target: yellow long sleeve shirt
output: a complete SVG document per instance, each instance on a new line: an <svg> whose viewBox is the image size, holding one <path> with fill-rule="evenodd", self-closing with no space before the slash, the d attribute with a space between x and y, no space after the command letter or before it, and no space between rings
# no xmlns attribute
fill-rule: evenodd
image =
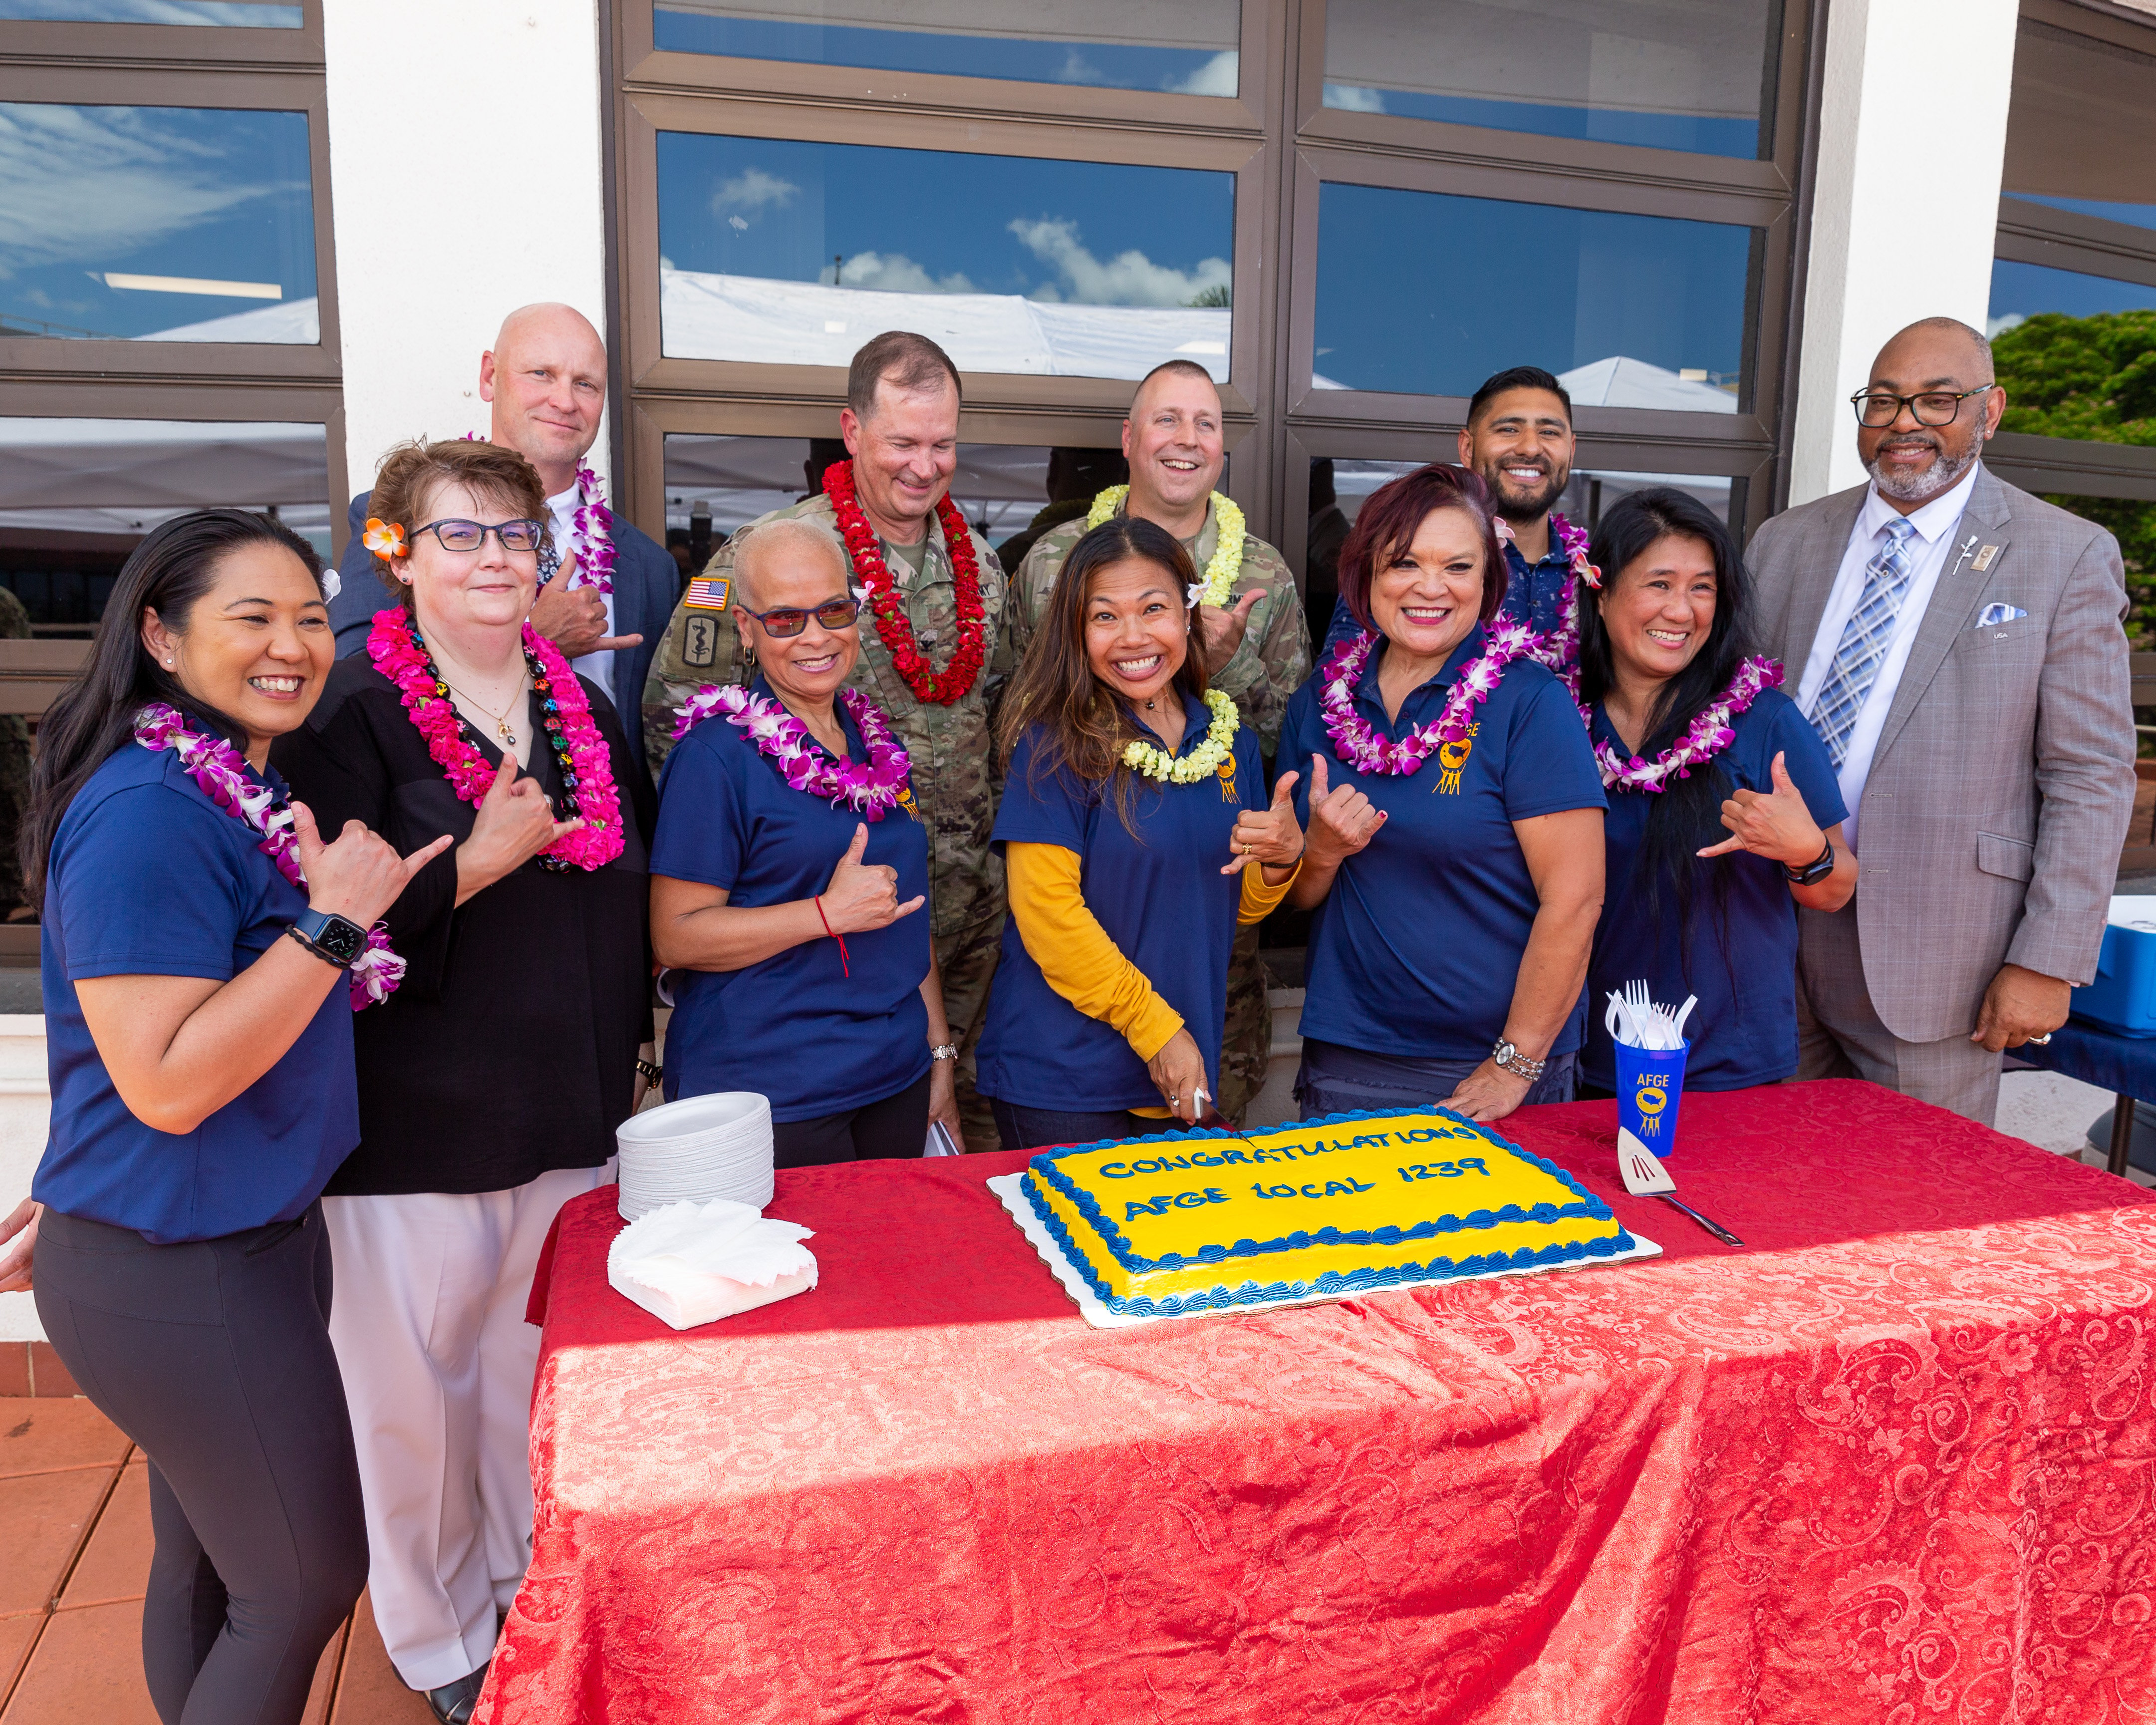
<svg viewBox="0 0 2156 1725"><path fill-rule="evenodd" d="M1149 1062L1183 1026L1184 1019L1155 991L1147 976L1122 953L1084 903L1081 886L1082 860L1077 853L1058 845L1013 842L1005 846L1006 880L1009 906L1024 947L1050 987L1085 1015L1109 1024L1122 1035L1139 1058ZM1265 884L1259 865L1244 868L1237 921L1245 926L1261 921L1285 897L1295 875L1275 886ZM1131 1111L1166 1117L1167 1109L1143 1108Z"/></svg>

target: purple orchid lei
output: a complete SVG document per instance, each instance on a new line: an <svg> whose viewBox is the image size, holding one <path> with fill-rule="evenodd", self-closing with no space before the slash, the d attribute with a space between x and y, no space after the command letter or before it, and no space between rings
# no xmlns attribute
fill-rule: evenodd
<svg viewBox="0 0 2156 1725"><path fill-rule="evenodd" d="M185 771L212 803L259 834L258 847L292 885L305 891L307 882L300 862L294 817L268 785L249 775L244 758L226 740L193 731L181 711L164 703L150 703L139 711L135 719L135 741L147 750L177 752ZM378 922L367 932L366 950L346 970L352 1009L356 1012L388 998L402 982L407 963L391 948L384 926Z"/></svg>
<svg viewBox="0 0 2156 1725"><path fill-rule="evenodd" d="M1575 581L1566 585L1560 596L1558 619L1549 632L1536 638L1525 655L1546 666L1558 676L1577 698L1578 647L1578 583L1599 590L1602 580L1600 569L1588 559L1589 535L1558 512L1549 516L1549 526L1569 565ZM1514 539L1509 524L1499 516L1496 519L1500 541L1509 545Z"/></svg>
<svg viewBox="0 0 2156 1725"><path fill-rule="evenodd" d="M1353 696L1380 636L1372 629L1339 644L1321 686L1321 711L1337 759L1360 772L1388 776L1411 776L1444 744L1466 737L1476 709L1499 685L1506 666L1515 660L1529 656L1540 639L1523 624L1508 619L1486 624L1486 651L1463 669L1440 715L1434 723L1417 726L1397 742L1383 740L1354 709Z"/></svg>
<svg viewBox="0 0 2156 1725"><path fill-rule="evenodd" d="M679 711L673 734L677 740L712 714L721 714L764 755L776 762L790 787L855 810L873 823L880 821L890 809L910 803L910 756L895 740L884 714L864 693L850 688L839 690L837 698L855 722L868 756L866 762L835 759L814 742L805 726L778 701L753 695L738 685L702 685Z"/></svg>
<svg viewBox="0 0 2156 1725"><path fill-rule="evenodd" d="M1607 742L1596 742L1594 750L1604 788L1661 793L1672 775L1683 778L1736 741L1730 720L1747 709L1763 690L1781 685L1785 677L1781 664L1762 655L1745 659L1722 696L1702 710L1680 740L1651 762L1635 756L1628 760ZM1582 719L1592 726L1592 709L1582 707Z"/></svg>

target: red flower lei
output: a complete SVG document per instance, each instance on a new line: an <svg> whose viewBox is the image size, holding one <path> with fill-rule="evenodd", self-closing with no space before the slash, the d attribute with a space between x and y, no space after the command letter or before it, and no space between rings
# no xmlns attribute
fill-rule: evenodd
<svg viewBox="0 0 2156 1725"><path fill-rule="evenodd" d="M586 824L554 840L539 854L543 866L594 870L613 861L624 850L623 819L604 740L592 719L588 699L558 648L525 624L521 640L535 689L541 697L542 732L557 757L566 791ZM413 618L400 606L376 613L366 649L374 667L397 687L414 725L427 741L429 754L460 799L477 807L495 776L472 743Z"/></svg>
<svg viewBox="0 0 2156 1725"><path fill-rule="evenodd" d="M953 569L958 630L957 648L946 670L938 676L920 651L880 548L877 536L859 504L851 460L835 463L825 470L823 483L857 576L865 587L879 634L898 673L922 702L950 706L962 700L973 686L984 660L984 612L981 603L978 565L964 519L946 495L935 506Z"/></svg>

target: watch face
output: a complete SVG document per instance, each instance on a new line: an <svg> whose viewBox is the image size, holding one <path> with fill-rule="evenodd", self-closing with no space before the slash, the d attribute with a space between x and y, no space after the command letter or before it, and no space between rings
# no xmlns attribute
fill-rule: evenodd
<svg viewBox="0 0 2156 1725"><path fill-rule="evenodd" d="M348 964L361 956L365 947L366 934L363 929L341 916L330 916L323 917L321 926L313 931L311 937L316 943L339 962Z"/></svg>

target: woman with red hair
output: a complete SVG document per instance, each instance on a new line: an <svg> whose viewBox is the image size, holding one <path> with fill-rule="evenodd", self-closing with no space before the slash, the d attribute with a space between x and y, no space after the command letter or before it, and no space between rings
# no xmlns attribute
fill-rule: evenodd
<svg viewBox="0 0 2156 1725"><path fill-rule="evenodd" d="M1333 649L1290 703L1281 732L1279 768L1303 773L1296 802L1307 833L1306 858L1288 901L1316 911L1309 946L1297 1097L1306 1115L1445 1105L1472 1119L1497 1120L1524 1103L1568 1100L1583 1029L1582 989L1603 896L1604 793L1577 706L1556 675L1524 655L1535 637L1499 615L1507 577L1496 517L1485 483L1468 469L1434 464L1389 484L1363 504L1339 560L1341 595L1362 629Z"/></svg>

